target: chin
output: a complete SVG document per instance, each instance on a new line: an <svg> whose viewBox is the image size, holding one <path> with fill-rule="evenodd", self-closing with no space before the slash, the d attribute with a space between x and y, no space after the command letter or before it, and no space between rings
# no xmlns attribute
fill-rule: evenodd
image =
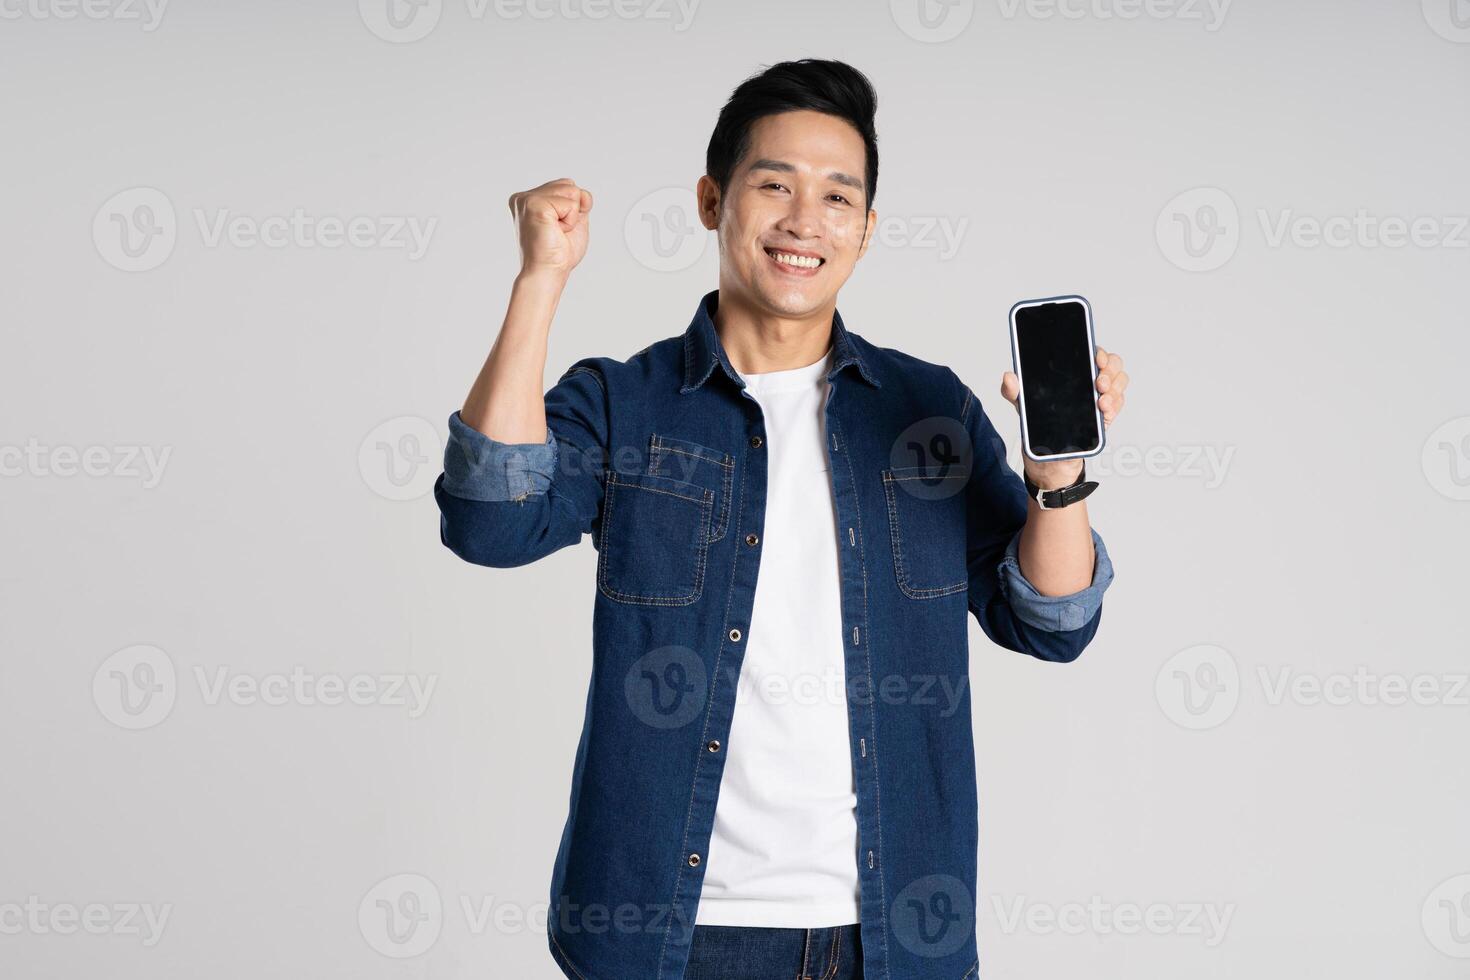
<svg viewBox="0 0 1470 980"><path fill-rule="evenodd" d="M815 286L807 286L784 284L761 283L756 283L754 291L763 304L772 310L786 315L795 316L802 315L820 307L826 299Z"/></svg>

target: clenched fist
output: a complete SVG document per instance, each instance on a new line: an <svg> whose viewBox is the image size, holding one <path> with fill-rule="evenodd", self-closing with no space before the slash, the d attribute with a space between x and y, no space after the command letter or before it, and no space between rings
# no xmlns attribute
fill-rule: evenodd
<svg viewBox="0 0 1470 980"><path fill-rule="evenodd" d="M569 178L561 178L510 196L508 204L517 228L522 257L522 273L549 272L566 278L585 255L588 246L589 214L593 204L592 195Z"/></svg>

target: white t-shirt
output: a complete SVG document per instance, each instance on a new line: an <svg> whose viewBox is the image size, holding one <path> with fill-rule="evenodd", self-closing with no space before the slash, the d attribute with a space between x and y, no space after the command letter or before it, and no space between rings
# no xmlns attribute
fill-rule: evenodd
<svg viewBox="0 0 1470 980"><path fill-rule="evenodd" d="M826 454L824 413L831 348L820 361L796 369L742 375L764 415L769 471L761 560L696 924L799 928L825 928L859 922L856 804L847 715L836 521Z"/></svg>

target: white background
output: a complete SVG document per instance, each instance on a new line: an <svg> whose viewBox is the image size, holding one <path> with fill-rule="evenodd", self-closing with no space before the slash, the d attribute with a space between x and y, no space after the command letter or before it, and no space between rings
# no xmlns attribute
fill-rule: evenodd
<svg viewBox="0 0 1470 980"><path fill-rule="evenodd" d="M0 2L0 268L0 576L0 972L9 977L556 977L541 925L587 687L595 554L589 542L513 572L471 567L441 548L431 495L443 433L497 330L517 261L506 196L569 175L597 194L590 251L560 306L545 383L584 355L626 356L683 328L717 273L716 243L684 213L719 106L742 77L785 57L840 57L871 75L880 96L879 238L838 300L847 325L870 340L952 366L977 392L1014 450L1015 425L996 389L1009 360L1005 312L1016 299L1078 291L1094 303L1099 343L1123 353L1134 381L1090 508L1118 569L1098 637L1079 663L1059 668L996 649L971 625L981 828L979 919L983 977L1448 979L1470 973L1470 867L1464 564L1470 518L1470 328L1465 311L1470 7L1447 0L1239 0L1231 6L1074 0L1063 8L989 0L930 6L925 28L913 3L715 3L601 8L586 0L527 8L431 0L389 22L384 1L257 3L72 8L63 0ZM435 683L426 704L322 704L293 692L279 705L216 689L296 670L340 684ZM240 236L299 211L312 220L365 218L362 244L325 247L331 227L265 246ZM430 901L414 947L381 936L375 900L408 890ZM1086 904L1160 906L1173 927L1129 932L1127 912L1066 917ZM154 667L152 716L129 715L121 691ZM431 228L423 254L390 246L398 218ZM169 910L157 940L115 905ZM1421 242L1390 247L1379 234L1418 218ZM125 255L118 220L160 232ZM1347 230L1339 246L1313 242L1303 218ZM1189 917L1195 905L1230 914L1222 936ZM95 903L99 934L65 926ZM1394 705L1395 682L1438 693ZM211 237L220 218L239 219L236 236ZM1313 698L1302 677L1344 697Z"/></svg>

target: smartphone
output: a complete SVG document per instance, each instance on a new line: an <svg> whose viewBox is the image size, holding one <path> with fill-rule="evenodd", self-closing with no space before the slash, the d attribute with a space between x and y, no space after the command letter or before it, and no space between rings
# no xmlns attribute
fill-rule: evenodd
<svg viewBox="0 0 1470 980"><path fill-rule="evenodd" d="M1019 401L1023 451L1032 460L1045 461L1094 456L1103 451L1105 430L1097 401L1096 380L1098 372L1093 320L1090 304L1084 297L1073 295L1021 301L1010 309L1010 329L1014 370L1020 382Z"/></svg>

